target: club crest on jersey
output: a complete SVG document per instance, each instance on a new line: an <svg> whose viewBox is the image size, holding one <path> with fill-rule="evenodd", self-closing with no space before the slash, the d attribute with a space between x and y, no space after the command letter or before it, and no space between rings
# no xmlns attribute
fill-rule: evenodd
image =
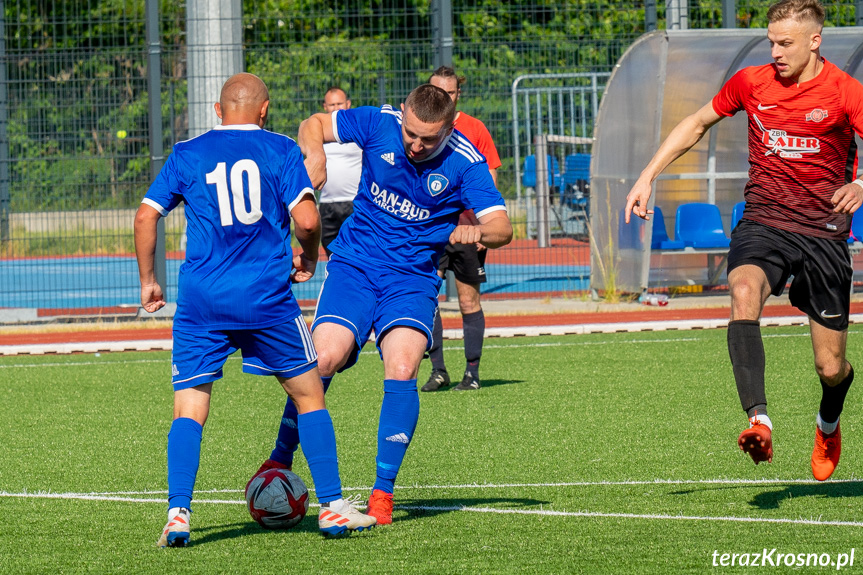
<svg viewBox="0 0 863 575"><path fill-rule="evenodd" d="M427 187L429 192L432 196L436 196L445 190L449 183L447 178L439 174L431 174L427 180Z"/></svg>
<svg viewBox="0 0 863 575"><path fill-rule="evenodd" d="M805 121L812 121L817 123L828 117L828 110L815 108L809 113L805 115Z"/></svg>

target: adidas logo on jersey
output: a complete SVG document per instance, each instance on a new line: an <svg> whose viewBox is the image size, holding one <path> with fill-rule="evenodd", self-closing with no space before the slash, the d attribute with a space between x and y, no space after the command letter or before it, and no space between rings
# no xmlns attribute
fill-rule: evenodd
<svg viewBox="0 0 863 575"><path fill-rule="evenodd" d="M410 440L408 436L404 433L400 433L393 435L386 438L386 441L396 442L406 444L408 444Z"/></svg>
<svg viewBox="0 0 863 575"><path fill-rule="evenodd" d="M395 153L391 152L389 153L385 153L380 156L383 160L390 164L394 166L394 154Z"/></svg>

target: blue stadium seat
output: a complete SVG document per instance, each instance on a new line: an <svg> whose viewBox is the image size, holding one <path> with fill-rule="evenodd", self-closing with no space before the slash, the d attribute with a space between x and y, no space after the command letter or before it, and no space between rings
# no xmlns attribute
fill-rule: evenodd
<svg viewBox="0 0 863 575"><path fill-rule="evenodd" d="M863 209L859 209L853 213L852 217L850 235L848 239L848 243L851 244L855 242L863 242Z"/></svg>
<svg viewBox="0 0 863 575"><path fill-rule="evenodd" d="M564 161L564 171L562 175L562 185L560 189L561 205L568 205L573 208L585 208L589 203L590 173L590 154L584 153L578 153L565 156Z"/></svg>
<svg viewBox="0 0 863 575"><path fill-rule="evenodd" d="M659 206L654 206L652 236L651 248L667 250L684 249L685 245L683 241L679 241L671 240L668 235L663 213Z"/></svg>
<svg viewBox="0 0 863 575"><path fill-rule="evenodd" d="M522 169L522 183L523 187L536 188L536 159L534 155L529 155L525 157Z"/></svg>
<svg viewBox="0 0 863 575"><path fill-rule="evenodd" d="M525 187L536 188L536 159L534 155L528 155L525 158L522 170L522 185ZM559 164L556 157L548 156L548 169L552 177L549 183L550 187L560 188L562 181L562 177L559 168Z"/></svg>
<svg viewBox="0 0 863 575"><path fill-rule="evenodd" d="M732 232L742 217L744 211L745 205L745 201L737 202L733 207L731 221L731 228Z"/></svg>
<svg viewBox="0 0 863 575"><path fill-rule="evenodd" d="M687 247L702 249L729 248L730 240L724 232L721 215L718 207L714 204L702 203L686 203L679 206L677 210L675 228L675 238L684 242Z"/></svg>
<svg viewBox="0 0 863 575"><path fill-rule="evenodd" d="M591 155L586 153L568 154L564 159L564 164L563 181L564 185L574 185L578 184L580 180L589 182L590 176L590 167Z"/></svg>

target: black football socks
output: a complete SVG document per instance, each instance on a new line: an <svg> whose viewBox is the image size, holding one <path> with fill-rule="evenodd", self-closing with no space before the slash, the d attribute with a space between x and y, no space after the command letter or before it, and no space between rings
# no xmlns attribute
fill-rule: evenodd
<svg viewBox="0 0 863 575"><path fill-rule="evenodd" d="M741 406L750 418L758 414L766 415L765 372L765 353L760 331L760 322L756 320L737 320L729 322L727 336L728 348Z"/></svg>
<svg viewBox="0 0 863 575"><path fill-rule="evenodd" d="M846 396L854 377L854 371L852 366L849 372L843 381L836 385L831 387L821 380L822 392L822 397L819 410L822 420L826 423L832 423L837 421L843 409Z"/></svg>

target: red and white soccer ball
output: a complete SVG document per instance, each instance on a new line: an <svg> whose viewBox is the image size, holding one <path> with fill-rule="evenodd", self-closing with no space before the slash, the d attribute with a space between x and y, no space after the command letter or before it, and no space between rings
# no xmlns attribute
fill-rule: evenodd
<svg viewBox="0 0 863 575"><path fill-rule="evenodd" d="M288 529L299 523L307 513L309 502L309 494L306 486L299 476L286 469L268 469L255 476L249 483L246 490L246 499L249 511L253 519L263 527L267 529Z"/></svg>

